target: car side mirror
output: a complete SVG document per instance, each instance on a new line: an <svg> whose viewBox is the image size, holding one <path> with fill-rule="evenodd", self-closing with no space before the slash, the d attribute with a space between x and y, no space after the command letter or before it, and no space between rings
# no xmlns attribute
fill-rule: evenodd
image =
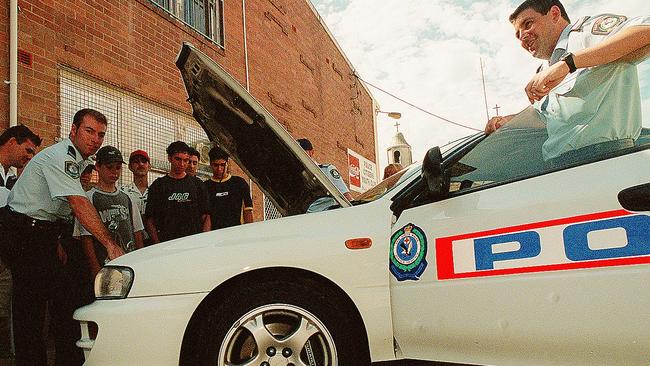
<svg viewBox="0 0 650 366"><path fill-rule="evenodd" d="M433 197L438 199L446 197L448 195L450 186L450 179L449 174L446 173L443 168L443 161L441 152L439 147L435 147L428 150L423 160L422 171L422 177Z"/></svg>

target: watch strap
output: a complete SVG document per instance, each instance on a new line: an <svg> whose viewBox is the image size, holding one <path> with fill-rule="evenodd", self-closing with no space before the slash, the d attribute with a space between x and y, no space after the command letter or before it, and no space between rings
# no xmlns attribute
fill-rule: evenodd
<svg viewBox="0 0 650 366"><path fill-rule="evenodd" d="M569 73L572 73L576 71L577 69L576 65L575 64L573 56L575 56L571 53L567 53L560 59L565 62L569 68Z"/></svg>

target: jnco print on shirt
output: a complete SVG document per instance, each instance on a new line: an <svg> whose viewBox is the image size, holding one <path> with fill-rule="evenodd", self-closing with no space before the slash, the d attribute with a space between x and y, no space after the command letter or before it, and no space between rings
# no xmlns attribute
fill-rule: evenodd
<svg viewBox="0 0 650 366"><path fill-rule="evenodd" d="M169 201L185 202L189 201L189 193L185 192L186 193L172 193L168 198Z"/></svg>

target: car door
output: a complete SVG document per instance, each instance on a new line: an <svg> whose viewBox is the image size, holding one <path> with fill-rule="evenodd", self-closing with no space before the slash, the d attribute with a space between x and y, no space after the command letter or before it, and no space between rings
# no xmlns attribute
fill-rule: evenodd
<svg viewBox="0 0 650 366"><path fill-rule="evenodd" d="M406 209L397 211L390 242L391 290L395 338L399 352L406 358L482 364L571 364L644 364L650 357L650 220L646 199L638 200L640 196L650 197L650 192L644 184L650 183L650 151L643 146L631 148L596 161L590 161L559 169L549 168L541 158L539 146L545 139L545 129L504 129L446 159L446 172L451 175L450 194L444 199L428 198L423 184L413 184L395 199ZM619 200L620 191L623 201L636 202L638 206L625 209Z"/></svg>

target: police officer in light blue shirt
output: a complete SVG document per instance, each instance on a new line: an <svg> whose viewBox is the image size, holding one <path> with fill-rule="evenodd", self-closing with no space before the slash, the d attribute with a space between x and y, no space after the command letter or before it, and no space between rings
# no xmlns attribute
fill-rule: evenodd
<svg viewBox="0 0 650 366"><path fill-rule="evenodd" d="M335 186L346 198L349 201L354 200L336 167L332 164L318 164L320 169ZM331 206L336 205L336 201L331 197L320 197L310 205L307 211L308 213L324 211ZM313 159L314 152L312 143L307 138L302 138L297 140L297 141L306 153Z"/></svg>
<svg viewBox="0 0 650 366"><path fill-rule="evenodd" d="M542 148L545 160L559 160L565 163L572 163L588 157L594 157L632 146L641 129L641 105L636 65L646 57L650 40L650 16L631 17L608 14L590 17L583 17L571 23L562 4L557 0L527 0L520 5L510 17L521 45L534 57L548 61L529 82L525 90L529 99L538 111L540 118L546 125L548 137ZM490 133L509 121L513 116L493 117L486 126L486 133Z"/></svg>
<svg viewBox="0 0 650 366"><path fill-rule="evenodd" d="M42 141L40 137L32 132L28 127L21 125L17 125L9 128L0 134L0 208L6 205L9 193L15 183L17 178L10 168L23 168L35 154Z"/></svg>
<svg viewBox="0 0 650 366"><path fill-rule="evenodd" d="M83 109L75 114L69 138L47 148L36 155L25 168L21 176L9 195L8 204L0 214L0 255L12 270L14 283L12 306L17 366L47 366L47 361L42 334L46 304L49 309L55 333L56 363L62 365L77 365L83 363L83 356L74 344L80 335L71 313L67 314L65 308L66 284L56 282L61 270L59 240L67 226L63 223L72 221L72 214L106 247L109 259L113 259L123 254L122 250L113 240L99 218L96 210L87 198L79 180L80 174L88 162L88 157L94 154L102 144L107 126L106 116L92 109Z"/></svg>
<svg viewBox="0 0 650 366"><path fill-rule="evenodd" d="M9 168L23 168L35 154L37 148L42 142L41 138L35 134L26 126L19 125L8 128L0 136L0 208L6 205L10 190L13 188L17 178ZM7 266L0 259L0 340L3 344L2 350L7 350L10 348L3 342L10 340L9 329L10 329L9 322L12 282L11 277L11 272Z"/></svg>

